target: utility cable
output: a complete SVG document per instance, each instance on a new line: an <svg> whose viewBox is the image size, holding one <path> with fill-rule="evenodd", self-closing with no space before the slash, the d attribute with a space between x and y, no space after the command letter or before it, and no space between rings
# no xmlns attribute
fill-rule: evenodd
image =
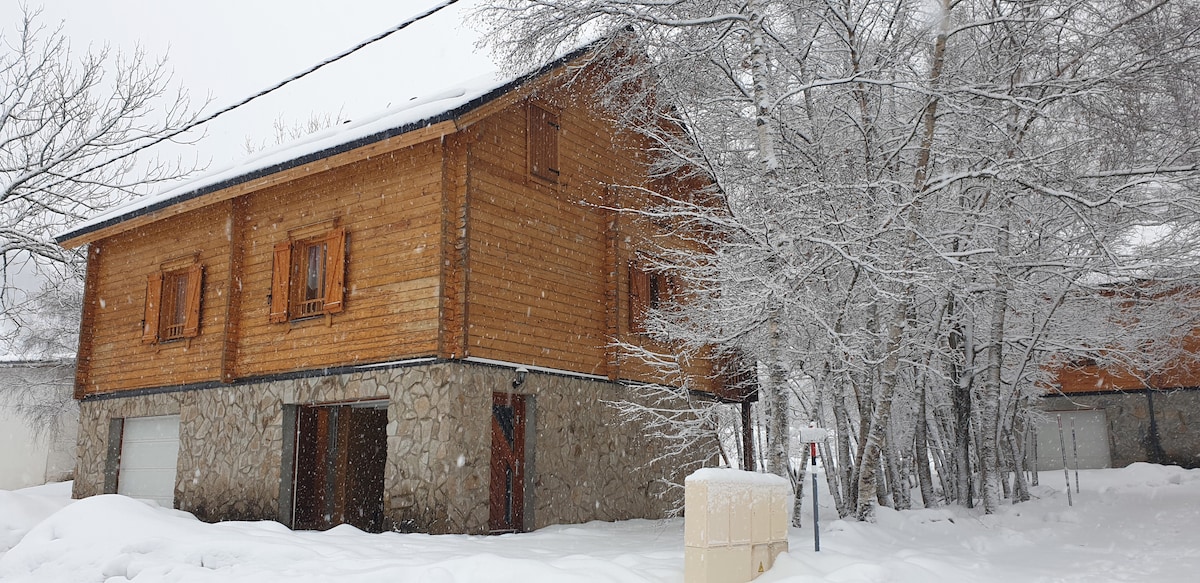
<svg viewBox="0 0 1200 583"><path fill-rule="evenodd" d="M251 96L206 116L195 120L176 130L156 138L151 141L98 164L71 175L67 180L73 180L95 170L99 169L182 134L253 101L267 95L324 67L340 60L374 43L384 39L458 2L460 0L446 0L441 3L428 9L424 12L409 18L403 22L309 68Z"/></svg>

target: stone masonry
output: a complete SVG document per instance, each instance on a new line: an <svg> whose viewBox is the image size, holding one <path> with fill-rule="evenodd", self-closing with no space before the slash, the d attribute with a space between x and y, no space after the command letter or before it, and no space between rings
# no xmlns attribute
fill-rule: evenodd
<svg viewBox="0 0 1200 583"><path fill-rule="evenodd" d="M487 533L492 392L512 389L513 369L473 363L440 362L366 370L344 374L83 401L75 498L103 493L109 421L114 418L180 414L180 443L175 492L176 506L208 521L278 519L283 443L283 404L318 404L387 398L387 459L384 478L384 509L389 528L437 533ZM531 529L559 523L661 517L678 506L683 492L664 485L683 482L682 470L663 462L651 463L661 449L604 402L630 398L629 389L615 383L535 372L515 392L532 395L534 433L528 443L530 483L526 493L527 525Z"/></svg>

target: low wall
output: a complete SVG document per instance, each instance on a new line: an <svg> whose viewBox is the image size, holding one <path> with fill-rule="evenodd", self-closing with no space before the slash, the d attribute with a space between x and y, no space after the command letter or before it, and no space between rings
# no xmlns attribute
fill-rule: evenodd
<svg viewBox="0 0 1200 583"><path fill-rule="evenodd" d="M1147 462L1177 465L1187 468L1200 467L1200 391L1196 389L1177 389L1173 390L1149 390L1044 396L1041 409L1048 411L1064 411L1082 409L1104 409L1107 417L1109 444L1113 467L1123 467L1135 462Z"/></svg>
<svg viewBox="0 0 1200 583"><path fill-rule="evenodd" d="M56 481L72 479L78 424L78 406L72 399L74 376L74 360L0 361L0 489L11 490ZM39 419L31 420L23 412L30 409L39 411Z"/></svg>
<svg viewBox="0 0 1200 583"><path fill-rule="evenodd" d="M384 479L384 509L390 528L431 532L487 532L492 392L512 388L512 369L469 363L441 362L316 377L83 401L75 498L103 493L109 419L179 413L181 423L175 499L177 507L210 521L276 519L279 515L280 470L283 447L283 405L326 403L362 399L387 398L388 448ZM675 464L650 463L662 449L602 401L630 398L629 389L614 383L532 372L517 392L531 395L535 406L530 490L527 494L527 528L599 520L662 517L680 504L683 492L665 484L683 482L682 469Z"/></svg>

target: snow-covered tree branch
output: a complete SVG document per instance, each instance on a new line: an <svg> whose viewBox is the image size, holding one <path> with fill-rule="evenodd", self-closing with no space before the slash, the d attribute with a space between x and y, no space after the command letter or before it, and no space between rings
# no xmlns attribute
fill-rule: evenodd
<svg viewBox="0 0 1200 583"><path fill-rule="evenodd" d="M1020 463L1028 408L1064 359L1105 359L1132 370L1150 370L1180 357L1180 340L1196 317L1195 292L1200 257L1199 136L1193 120L1200 110L1200 35L1195 23L1196 0L1037 0L1019 3L873 0L680 0L498 0L486 11L497 46L515 62L555 54L583 40L606 39L613 69L612 115L648 137L658 177L705 175L716 203L701 206L656 192L659 204L642 216L709 235L705 249L662 247L654 255L692 290L686 304L654 310L650 330L686 359L712 349L737 350L762 364L760 410L765 411L766 469L783 474L796 465L787 448L792 423L815 421L836 431L836 460L827 462L844 513L869 521L877 504L907 505L910 480L920 483L924 504L982 502L986 512L1028 495ZM1151 287L1171 292L1138 292L1139 316L1128 316L1133 291Z"/></svg>
<svg viewBox="0 0 1200 583"><path fill-rule="evenodd" d="M51 237L82 218L192 171L192 166L131 155L154 140L174 136L195 117L185 92L171 90L170 75L164 61L150 59L140 50L125 54L102 48L81 52L73 51L62 31L39 23L37 12L26 11L22 20L0 31L0 256L4 273L0 310L13 322L21 323L20 306L27 302L10 277L18 268L56 271L58 277L77 277L82 258L54 244Z"/></svg>

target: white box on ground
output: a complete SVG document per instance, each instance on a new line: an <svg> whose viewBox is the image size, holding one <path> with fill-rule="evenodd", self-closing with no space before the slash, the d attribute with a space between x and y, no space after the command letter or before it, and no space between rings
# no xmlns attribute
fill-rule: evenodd
<svg viewBox="0 0 1200 583"><path fill-rule="evenodd" d="M746 583L771 567L779 553L787 551L787 537L791 506L791 486L789 481L779 476L738 470L707 468L693 473L685 480L685 582L690 583Z"/></svg>

